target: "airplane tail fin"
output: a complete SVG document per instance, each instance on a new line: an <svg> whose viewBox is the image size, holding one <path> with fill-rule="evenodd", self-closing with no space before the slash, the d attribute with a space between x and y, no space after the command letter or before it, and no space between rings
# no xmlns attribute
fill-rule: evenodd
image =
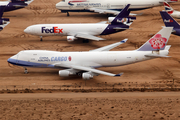
<svg viewBox="0 0 180 120"><path fill-rule="evenodd" d="M167 44L172 31L173 27L165 27L163 28L156 34L144 44L136 51L151 51L164 50L166 47L167 49L166 44Z"/></svg>
<svg viewBox="0 0 180 120"><path fill-rule="evenodd" d="M9 18L2 18L3 14L4 11L6 6L0 6L0 31L3 30L4 27L10 23L9 20Z"/></svg>
<svg viewBox="0 0 180 120"><path fill-rule="evenodd" d="M29 4L35 0L9 0L13 3L24 3Z"/></svg>
<svg viewBox="0 0 180 120"><path fill-rule="evenodd" d="M169 27L180 28L180 25L175 21L177 20L175 20L165 11L160 11L160 13L162 17L164 23L166 27Z"/></svg>
<svg viewBox="0 0 180 120"><path fill-rule="evenodd" d="M164 2L165 11L169 14L172 14L174 11L174 9L166 2Z"/></svg>
<svg viewBox="0 0 180 120"><path fill-rule="evenodd" d="M125 21L122 19L127 18L127 22L131 22L131 21L136 19L136 17L131 17L129 16L130 12L129 10L130 4L129 4L122 10L121 11L112 21L111 24L121 24Z"/></svg>

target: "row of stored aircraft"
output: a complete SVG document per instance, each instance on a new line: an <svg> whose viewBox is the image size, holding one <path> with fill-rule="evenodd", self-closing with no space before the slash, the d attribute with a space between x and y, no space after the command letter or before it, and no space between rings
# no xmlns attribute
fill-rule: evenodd
<svg viewBox="0 0 180 120"><path fill-rule="evenodd" d="M100 48L86 52L62 52L42 50L28 50L22 51L8 59L8 62L14 65L21 66L25 68L25 73L28 73L27 67L31 67L50 68L65 69L63 70L59 70L59 76L66 77L72 75L80 75L84 80L88 80L92 78L101 74L111 76L117 77L122 75L124 73L115 74L99 70L96 68L105 67L112 67L125 65L143 61L161 57L168 57L169 50L171 46L167 44L172 31L176 30L169 26L163 28L156 34L138 49L131 51L110 51L110 50L127 41L127 38L119 42ZM103 35L110 34L129 29L129 27L136 18L129 16L130 12L130 6L128 3L125 8L120 10L122 11L115 17L108 18L110 24L106 24L105 22L102 22L94 24L87 24L81 26L81 24L71 24L67 25L61 24L43 24L31 26L24 30L27 34L28 33L40 36L55 35L66 35L68 41L72 41L76 39L81 38L93 40L104 40L94 35ZM162 10L161 14L164 22L166 26L170 23L175 23L171 19L167 18L168 13ZM79 27L77 29L71 29ZM78 31L81 29L82 27L82 31ZM88 27L91 30L87 30ZM83 26L87 26L83 28ZM69 3L72 4L72 2Z"/></svg>
<svg viewBox="0 0 180 120"><path fill-rule="evenodd" d="M4 27L8 25L10 22L8 21L11 21L7 18L2 18L4 12L14 11L15 10L23 8L27 6L32 2L34 1L32 0L10 0L8 1L0 1L0 31L4 29Z"/></svg>
<svg viewBox="0 0 180 120"><path fill-rule="evenodd" d="M130 11L134 11L146 9L151 8L157 6L163 5L163 2L169 2L169 3L173 2L177 2L179 0L62 0L62 1L56 4L56 8L60 10L61 10L61 12L67 13L67 16L69 16L69 12L94 12L102 14L111 14L118 15L121 10L128 4L132 4L131 5L129 9ZM137 14L132 14L131 12L131 15L135 15Z"/></svg>

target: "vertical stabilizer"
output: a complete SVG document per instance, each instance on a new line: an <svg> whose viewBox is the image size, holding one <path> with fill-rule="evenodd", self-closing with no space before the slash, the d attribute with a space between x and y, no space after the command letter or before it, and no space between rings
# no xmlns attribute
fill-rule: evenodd
<svg viewBox="0 0 180 120"><path fill-rule="evenodd" d="M164 2L165 11L169 14L172 14L174 11L174 9L166 2Z"/></svg>
<svg viewBox="0 0 180 120"><path fill-rule="evenodd" d="M164 50L171 34L173 27L165 27L163 28L156 34L144 44L137 50L139 51L153 51L160 50Z"/></svg>
<svg viewBox="0 0 180 120"><path fill-rule="evenodd" d="M122 10L121 11L114 19L111 23L112 24L118 24L123 22L123 18L127 18L129 23L131 18L131 20L134 20L136 19L136 17L129 17L130 11L129 10L130 4L129 4Z"/></svg>
<svg viewBox="0 0 180 120"><path fill-rule="evenodd" d="M180 25L175 21L177 20L175 20L165 11L160 11L160 13L162 17L164 23L166 27L169 27L180 28Z"/></svg>

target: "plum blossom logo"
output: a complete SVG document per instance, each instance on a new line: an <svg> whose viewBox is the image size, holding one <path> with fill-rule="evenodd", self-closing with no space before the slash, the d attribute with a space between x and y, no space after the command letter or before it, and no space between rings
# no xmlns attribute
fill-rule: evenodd
<svg viewBox="0 0 180 120"><path fill-rule="evenodd" d="M152 39L149 40L149 44L150 43L152 48L154 49L158 49L162 48L167 44L165 44L167 40L167 39L161 36L161 34L159 34L155 35Z"/></svg>
<svg viewBox="0 0 180 120"><path fill-rule="evenodd" d="M69 56L68 59L70 62L72 60L71 56Z"/></svg>

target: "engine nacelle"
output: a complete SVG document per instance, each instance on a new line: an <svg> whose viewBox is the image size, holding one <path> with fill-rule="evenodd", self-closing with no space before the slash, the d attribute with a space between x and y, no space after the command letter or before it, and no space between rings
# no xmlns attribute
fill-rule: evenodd
<svg viewBox="0 0 180 120"><path fill-rule="evenodd" d="M63 77L67 77L71 75L77 75L75 74L79 71L72 69L67 69L65 70L60 70L59 72L59 76Z"/></svg>
<svg viewBox="0 0 180 120"><path fill-rule="evenodd" d="M70 76L70 71L66 70L60 70L59 72L59 76L63 77L67 77Z"/></svg>
<svg viewBox="0 0 180 120"><path fill-rule="evenodd" d="M67 40L68 42L72 42L77 39L76 37L72 36L67 36Z"/></svg>
<svg viewBox="0 0 180 120"><path fill-rule="evenodd" d="M93 78L93 75L92 74L88 72L89 73L84 73L83 72L82 77L84 80L88 80Z"/></svg>

